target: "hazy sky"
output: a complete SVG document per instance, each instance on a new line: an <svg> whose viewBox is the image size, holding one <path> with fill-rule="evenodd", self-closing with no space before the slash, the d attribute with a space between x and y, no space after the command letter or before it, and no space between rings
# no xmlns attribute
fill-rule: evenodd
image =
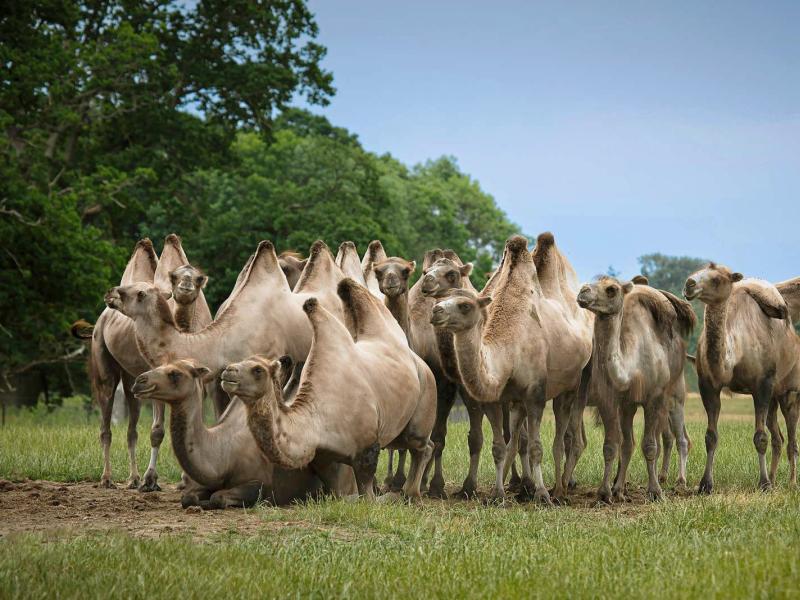
<svg viewBox="0 0 800 600"><path fill-rule="evenodd" d="M780 280L800 273L800 2L700 3L498 2L311 0L320 28L320 41L329 48L325 66L333 71L338 92L329 107L315 110L357 133L367 150L390 153L409 164L446 154L455 156L464 171L471 174L525 232L534 235L549 228L584 280L613 266L628 277L638 271L636 257L653 251L714 259L748 275Z"/></svg>

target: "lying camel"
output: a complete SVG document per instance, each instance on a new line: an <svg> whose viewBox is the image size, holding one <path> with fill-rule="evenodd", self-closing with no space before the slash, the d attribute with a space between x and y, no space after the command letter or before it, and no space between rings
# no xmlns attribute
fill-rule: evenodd
<svg viewBox="0 0 800 600"><path fill-rule="evenodd" d="M782 444L782 437L776 418L769 418L771 403L783 398L782 406L791 414L787 417L790 439L790 451L796 455L795 433L797 420L787 399L800 389L798 378L798 339L791 324L787 305L776 287L762 280L748 279L724 266L711 263L690 276L685 283L684 294L688 300L698 299L705 305L703 330L699 338L695 362L702 401L707 412L708 424L706 435L707 463L699 487L699 493L711 493L713 489L713 462L718 439L717 426L720 408L720 392L724 386L734 392L752 394L755 411L755 432L753 440L759 457L760 489L769 489L775 474L768 474L766 465L767 425L772 436L774 472ZM792 464L797 460L789 457Z"/></svg>
<svg viewBox="0 0 800 600"><path fill-rule="evenodd" d="M101 410L101 442L103 449L104 467L100 482L102 487L113 487L110 460L111 430L110 426L114 392L121 379L129 412L129 420L127 437L130 472L127 487L147 491L158 490L156 465L159 449L164 436L163 421L164 405L156 402L153 406L153 421L150 434L151 448L150 461L143 480L139 474L135 451L138 438L137 427L141 406L130 390L134 378L149 368L137 347L132 322L117 311L106 309L99 317L93 329L89 365L89 370L94 398ZM183 265L192 270L180 245L180 239L173 234L165 240L163 263L157 259L150 239L140 240L136 245L121 280L122 286L142 282L152 283L156 277L162 277L170 265ZM196 316L188 325L196 325L203 314L202 309L195 311L194 304L199 302L208 309L199 287L191 293L182 296L183 303L175 310L184 310Z"/></svg>
<svg viewBox="0 0 800 600"><path fill-rule="evenodd" d="M496 471L494 496L500 500L506 496L503 488L506 456L517 447L523 418L527 417L530 455L523 453L522 491L545 503L552 503L541 473L542 446L539 433L543 410L548 399L577 393L583 368L589 360L591 344L583 329L576 326L571 310L562 304L545 297L539 283L535 266L524 236L514 236L507 241L501 266L489 282L492 296L480 295L470 290L452 290L451 295L435 304L431 320L435 327L453 331L456 357L461 381L470 396L485 404L511 403L510 426L512 437L507 448L502 434L502 417L488 415L494 431L493 449ZM559 410L557 429L566 432L565 415Z"/></svg>
<svg viewBox="0 0 800 600"><path fill-rule="evenodd" d="M173 450L180 465L197 485L190 485L181 500L183 506L198 505L210 508L220 508L251 506L259 500L266 500L279 505L317 494L321 489L320 480L309 470L287 470L276 467L262 456L246 424L246 412L241 402L235 399L230 404L222 421L208 429L203 422L203 378L209 374L209 370L189 360L180 360L143 373L136 380L132 390L139 399L165 402L171 405L170 428ZM338 471L349 471L349 483L347 472L334 473L334 493L354 494L355 488L351 469L342 468Z"/></svg>
<svg viewBox="0 0 800 600"><path fill-rule="evenodd" d="M624 500L627 470L634 446L633 419L638 406L643 405L645 420L642 448L648 471L648 496L655 501L663 496L656 470L657 440L667 413L678 398L685 398L684 368L686 351L685 337L689 335L696 323L693 309L688 303L644 285L635 285L631 282L623 283L612 277L602 277L593 283L584 285L577 297L578 304L595 315L590 394L598 400L605 429L604 457L605 467L603 482L598 493L602 501ZM674 425L681 455L679 481L684 483L687 448L682 419ZM622 437L622 453L613 490L610 485L611 468L615 461L619 444L620 424Z"/></svg>
<svg viewBox="0 0 800 600"><path fill-rule="evenodd" d="M348 278L338 284L348 328L312 297L303 306L313 329L314 341L299 383L299 390L292 404L285 404L280 385L280 372L290 370L290 365L281 368L281 361L273 361L268 366L261 398L240 396L248 411L248 424L261 450L270 460L287 468L303 468L313 460L341 462L353 466L359 493L373 498L373 482L380 448L390 447L410 449L412 458L409 476L403 490L406 496L419 498L422 472L432 453L430 434L435 416L435 383L429 370L409 349L400 329L376 298L364 287ZM251 365L239 364L233 367L241 371Z"/></svg>

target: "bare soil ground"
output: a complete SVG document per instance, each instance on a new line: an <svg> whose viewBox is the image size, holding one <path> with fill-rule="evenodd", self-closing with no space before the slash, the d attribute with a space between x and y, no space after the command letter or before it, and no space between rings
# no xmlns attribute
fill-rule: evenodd
<svg viewBox="0 0 800 600"><path fill-rule="evenodd" d="M276 530L289 527L320 528L316 525L291 519L291 507L278 509L288 512L280 521L262 519L256 510L231 509L225 510L205 510L195 507L184 510L180 504L180 493L173 484L165 484L161 492L144 493L123 488L105 489L92 482L66 483L47 481L12 482L0 479L0 537L23 532L100 532L110 530L122 530L135 537L146 538L183 534L199 540L221 533L251 534L264 529ZM647 503L645 489L629 485L627 502L621 505L609 506L597 504L595 487L582 486L570 494L570 506L553 510L612 511L619 515L636 516ZM457 489L447 489L452 498L445 503L486 502L486 498L468 501L452 497ZM688 490L675 491L665 487L665 496L675 498L690 495ZM536 508L534 504L520 503L512 500L504 506ZM425 499L422 504L441 504L440 500Z"/></svg>

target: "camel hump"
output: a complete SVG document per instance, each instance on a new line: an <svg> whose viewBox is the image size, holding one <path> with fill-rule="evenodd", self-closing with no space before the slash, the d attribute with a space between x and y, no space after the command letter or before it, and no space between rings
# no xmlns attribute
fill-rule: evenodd
<svg viewBox="0 0 800 600"><path fill-rule="evenodd" d="M154 276L154 282L160 289L167 290L172 290L172 285L169 276L171 272L180 267L190 263L182 247L182 242L180 237L176 233L172 233L165 237L163 249Z"/></svg>
<svg viewBox="0 0 800 600"><path fill-rule="evenodd" d="M372 240L369 244L361 263L363 272L369 268L370 264L378 263L386 259L387 255L383 246L380 240Z"/></svg>
<svg viewBox="0 0 800 600"><path fill-rule="evenodd" d="M362 267L355 244L351 241L346 241L340 244L337 255L335 259L335 264L341 269L345 276L350 277L358 281L359 283L366 284Z"/></svg>
<svg viewBox="0 0 800 600"><path fill-rule="evenodd" d="M319 303L317 298L312 297L306 300L303 304L303 311L309 316L315 313L319 307Z"/></svg>
<svg viewBox="0 0 800 600"><path fill-rule="evenodd" d="M386 322L374 296L364 286L349 278L345 278L337 285L337 293L343 304L346 324L357 340L364 336L381 335L386 328Z"/></svg>
<svg viewBox="0 0 800 600"><path fill-rule="evenodd" d="M524 262L532 257L528 251L528 240L524 237L520 235L514 235L506 241L506 253L510 264L515 264L519 262Z"/></svg>
<svg viewBox="0 0 800 600"><path fill-rule="evenodd" d="M451 249L444 249L442 252L442 257L451 261L458 266L463 266L463 262L455 251Z"/></svg>
<svg viewBox="0 0 800 600"><path fill-rule="evenodd" d="M675 310L664 294L654 289L648 287L640 286L635 291L627 295L632 301L637 302L651 314L657 331L671 336L672 332L678 318Z"/></svg>
<svg viewBox="0 0 800 600"><path fill-rule="evenodd" d="M665 296L672 306L676 313L678 330L681 336L688 337L694 329L697 323L697 317L690 303L665 290L658 290L664 296Z"/></svg>
<svg viewBox="0 0 800 600"><path fill-rule="evenodd" d="M423 260L423 266L422 264L423 271L428 269L438 260L444 258L444 252L440 249L437 248L426 251Z"/></svg>
<svg viewBox="0 0 800 600"><path fill-rule="evenodd" d="M790 317L793 322L800 321L800 276L777 284L775 286L788 306Z"/></svg>
<svg viewBox="0 0 800 600"><path fill-rule="evenodd" d="M169 244L174 246L178 248L182 248L182 243L181 239L179 235L173 232L167 235L165 239L165 245Z"/></svg>
<svg viewBox="0 0 800 600"><path fill-rule="evenodd" d="M295 287L295 292L308 292L319 291L325 288L330 284L331 286L341 279L341 271L335 263L335 260L328 246L321 240L317 240L312 245L309 252L309 258Z"/></svg>
<svg viewBox="0 0 800 600"><path fill-rule="evenodd" d="M783 297L776 288L768 284L757 283L751 280L747 282L742 286L744 290L758 305L761 310L767 317L782 320L789 318L789 310Z"/></svg>
<svg viewBox="0 0 800 600"><path fill-rule="evenodd" d="M82 319L80 319L72 324L70 328L70 332L73 337L84 340L91 339L93 334L94 327L95 326Z"/></svg>
<svg viewBox="0 0 800 600"><path fill-rule="evenodd" d="M128 285L139 282L152 282L156 272L158 264L158 258L154 248L152 242L149 238L143 238L136 243L121 280L120 285Z"/></svg>

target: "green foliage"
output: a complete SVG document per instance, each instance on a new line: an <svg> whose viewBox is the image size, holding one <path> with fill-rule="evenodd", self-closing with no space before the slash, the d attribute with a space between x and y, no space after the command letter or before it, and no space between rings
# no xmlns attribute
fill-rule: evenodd
<svg viewBox="0 0 800 600"><path fill-rule="evenodd" d="M641 266L641 271L643 275L647 276L652 286L657 288L666 290L681 297L684 284L690 274L707 264L708 260L684 256L677 257L654 253L639 257L638 261Z"/></svg>

